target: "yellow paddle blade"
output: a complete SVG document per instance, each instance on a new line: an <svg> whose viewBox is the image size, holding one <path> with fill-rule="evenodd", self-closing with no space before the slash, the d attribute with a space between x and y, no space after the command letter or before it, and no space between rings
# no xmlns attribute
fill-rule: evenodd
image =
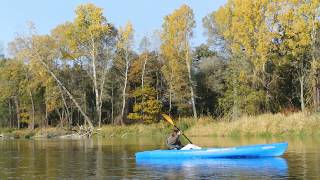
<svg viewBox="0 0 320 180"><path fill-rule="evenodd" d="M166 120L170 123L170 124L175 125L173 121L169 115L163 114L162 115L165 119Z"/></svg>

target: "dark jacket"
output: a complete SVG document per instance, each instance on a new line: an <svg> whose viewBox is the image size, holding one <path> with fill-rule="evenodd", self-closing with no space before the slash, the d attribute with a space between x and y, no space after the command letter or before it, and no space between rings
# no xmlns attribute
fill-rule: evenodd
<svg viewBox="0 0 320 180"><path fill-rule="evenodd" d="M181 149L183 147L179 139L180 135L176 134L177 133L172 133L167 139L167 145L169 149Z"/></svg>

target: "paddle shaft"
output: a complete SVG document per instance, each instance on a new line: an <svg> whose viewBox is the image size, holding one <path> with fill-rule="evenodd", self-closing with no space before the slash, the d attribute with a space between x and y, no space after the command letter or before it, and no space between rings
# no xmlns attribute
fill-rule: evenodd
<svg viewBox="0 0 320 180"><path fill-rule="evenodd" d="M189 144L193 144L189 138L183 133L181 134L191 143ZM177 126L173 124L175 128L177 128L181 133L181 131Z"/></svg>

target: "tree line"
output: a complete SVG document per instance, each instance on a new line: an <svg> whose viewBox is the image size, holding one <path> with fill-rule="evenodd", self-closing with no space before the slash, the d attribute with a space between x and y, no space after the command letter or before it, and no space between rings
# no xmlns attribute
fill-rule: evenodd
<svg viewBox="0 0 320 180"><path fill-rule="evenodd" d="M168 113L175 116L207 116L235 118L245 114L251 115L289 111L306 110L319 111L319 50L320 44L319 27L320 15L319 0L302 1L290 0L228 0L226 4L203 18L203 25L208 41L193 48L191 44L195 23L193 10L185 4L163 18L162 30L155 31L151 36L144 36L139 44L134 42L134 26L129 22L123 27L115 27L103 14L103 9L92 4L84 4L76 7L74 20L59 25L46 35L39 35L31 25L27 34L19 35L8 44L10 56L0 59L0 123L1 127L18 128L26 127L31 128L53 126L68 127L83 125L91 128L105 124L151 123L159 121L161 113Z"/></svg>

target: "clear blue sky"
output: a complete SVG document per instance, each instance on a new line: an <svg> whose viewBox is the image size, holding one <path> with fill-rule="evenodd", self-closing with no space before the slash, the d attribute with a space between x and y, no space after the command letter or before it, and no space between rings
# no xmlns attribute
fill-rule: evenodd
<svg viewBox="0 0 320 180"><path fill-rule="evenodd" d="M23 33L27 31L27 27L26 22L33 21L39 34L47 34L56 26L67 21L72 21L74 17L74 10L79 4L91 2L104 9L104 14L110 22L112 22L116 27L123 26L129 19L135 27L135 40L137 45L144 35L149 35L155 30L161 28L163 17L179 7L183 4L187 4L193 9L197 23L197 27L195 29L195 36L192 44L196 45L206 41L203 35L203 30L201 21L204 16L220 7L221 5L225 4L226 0L94 0L90 1L86 0L1 0L0 5L0 19L1 25L0 36L0 40L4 45L13 40L17 33Z"/></svg>

